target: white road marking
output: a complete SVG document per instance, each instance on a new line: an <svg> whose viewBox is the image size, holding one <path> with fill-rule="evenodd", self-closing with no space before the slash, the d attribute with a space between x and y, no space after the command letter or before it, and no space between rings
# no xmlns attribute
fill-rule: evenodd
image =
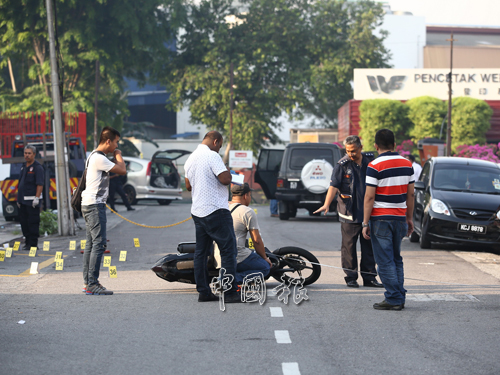
<svg viewBox="0 0 500 375"><path fill-rule="evenodd" d="M282 363L282 367L283 375L300 375L299 367L298 363L294 362L290 362L292 363Z"/></svg>
<svg viewBox="0 0 500 375"><path fill-rule="evenodd" d="M283 317L283 312L281 307L270 307L271 318L272 317Z"/></svg>
<svg viewBox="0 0 500 375"><path fill-rule="evenodd" d="M287 344L291 344L291 340L289 334L290 333L286 330L275 330L275 336L277 343Z"/></svg>
<svg viewBox="0 0 500 375"><path fill-rule="evenodd" d="M447 294L409 294L406 296L407 300L422 302L436 301L459 302L468 302L472 301L476 302L480 301L475 297L468 294L463 295Z"/></svg>
<svg viewBox="0 0 500 375"><path fill-rule="evenodd" d="M277 294L271 289L270 291L268 288L267 292L267 296L269 297L273 297Z"/></svg>

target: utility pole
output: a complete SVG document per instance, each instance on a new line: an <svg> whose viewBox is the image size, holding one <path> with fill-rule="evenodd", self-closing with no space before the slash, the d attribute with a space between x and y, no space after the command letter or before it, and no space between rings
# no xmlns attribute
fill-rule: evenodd
<svg viewBox="0 0 500 375"><path fill-rule="evenodd" d="M94 149L96 149L98 145L97 135L98 119L98 98L99 82L100 66L99 59L96 60L95 75L95 93L94 114Z"/></svg>
<svg viewBox="0 0 500 375"><path fill-rule="evenodd" d="M225 164L229 162L229 153L233 146L232 144L233 126L233 97L234 75L234 67L233 62L231 62L230 67L230 119L229 138L228 147L227 145L223 160Z"/></svg>
<svg viewBox="0 0 500 375"><path fill-rule="evenodd" d="M59 235L63 236L74 235L74 228L70 213L69 191L69 187L66 170L65 149L66 145L62 121L62 113L61 100L59 86L59 79L55 45L53 7L52 0L46 0L49 41L51 76L51 85L54 113L53 130L54 138L57 198L58 220Z"/></svg>
<svg viewBox="0 0 500 375"><path fill-rule="evenodd" d="M446 156L451 156L451 122L452 100L452 81L453 77L452 73L453 63L453 41L455 41L453 38L453 33L451 33L451 38L446 40L450 42L450 70L448 83L449 87L448 105L447 120L447 129L446 144L447 148L446 152Z"/></svg>

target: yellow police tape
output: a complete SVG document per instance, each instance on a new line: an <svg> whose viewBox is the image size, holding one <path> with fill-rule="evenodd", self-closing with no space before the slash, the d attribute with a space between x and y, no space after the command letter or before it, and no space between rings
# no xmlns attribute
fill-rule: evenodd
<svg viewBox="0 0 500 375"><path fill-rule="evenodd" d="M193 218L190 217L180 222L173 224L161 226L150 226L134 222L126 218L119 214L108 206L107 204L106 206L108 209L119 217L128 222L135 225L146 228L156 229L160 229L172 227L184 223L188 221Z"/></svg>

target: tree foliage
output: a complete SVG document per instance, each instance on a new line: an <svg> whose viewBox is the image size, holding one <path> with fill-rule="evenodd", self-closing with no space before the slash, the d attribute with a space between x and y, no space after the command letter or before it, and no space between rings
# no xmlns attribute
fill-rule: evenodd
<svg viewBox="0 0 500 375"><path fill-rule="evenodd" d="M64 111L84 111L90 113L89 119L93 121L95 78L95 64L98 59L100 66L99 115L100 125L109 125L117 115L126 113L127 107L123 93L125 76L145 83L148 71L153 71L169 57L171 51L165 43L173 38L172 15L178 13L178 0L143 0L139 2L134 0L55 0L59 54L60 79L62 86ZM2 36L0 46L2 75L4 87L0 93L7 111L52 111L50 87L50 72L47 17L44 0L3 0L0 9L0 31ZM9 59L15 64L14 79L18 91L14 92L6 82L11 78L6 72Z"/></svg>
<svg viewBox="0 0 500 375"><path fill-rule="evenodd" d="M446 133L446 122L445 118L447 111L446 104L440 99L428 96L421 96L409 100L405 103L409 107L408 118L413 125L413 126L409 133L410 137L415 143L424 138L439 138L442 126L444 120L444 126L442 135Z"/></svg>
<svg viewBox="0 0 500 375"><path fill-rule="evenodd" d="M452 125L451 129L452 143L452 150L456 152L457 146L464 145L484 144L486 140L485 134L491 126L490 121L493 111L489 105L485 101L468 97L457 97L452 100Z"/></svg>
<svg viewBox="0 0 500 375"><path fill-rule="evenodd" d="M378 130L386 128L394 132L396 143L399 144L403 141L409 138L408 134L412 124L408 121L408 113L409 107L398 100L382 99L363 100L360 106L360 131L359 135L362 140L366 150L372 149L375 142L375 135Z"/></svg>
<svg viewBox="0 0 500 375"><path fill-rule="evenodd" d="M278 141L274 131L280 128L280 116L284 111L291 117L301 118L305 113L312 113L320 119L323 125L333 126L336 122L337 110L352 94L351 83L354 67L383 67L388 56L382 45L382 38L373 37L373 29L379 24L382 13L380 6L369 1L351 2L332 0L321 1L295 0L262 0L244 1L245 12L235 8L232 0L210 0L189 4L187 15L182 24L184 31L177 40L178 54L172 61L171 70L165 74L164 81L171 92L172 107L177 110L187 104L190 108L192 122L200 122L227 135L229 131L230 97L230 64L234 66L234 76L233 147L257 150L264 141L274 143Z"/></svg>

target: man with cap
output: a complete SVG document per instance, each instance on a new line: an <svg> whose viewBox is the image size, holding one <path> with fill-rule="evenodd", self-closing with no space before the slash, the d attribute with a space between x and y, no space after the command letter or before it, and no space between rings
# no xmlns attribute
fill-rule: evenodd
<svg viewBox="0 0 500 375"><path fill-rule="evenodd" d="M271 263L265 252L265 248L261 237L257 220L257 216L254 210L248 207L251 201L251 190L247 182L242 185L233 185L231 191L233 196L229 206L233 220L234 230L237 242L237 258L236 281L240 286L246 276L253 273L262 273L264 277L267 276L270 270ZM253 251L245 246L246 239L249 232L256 251Z"/></svg>

